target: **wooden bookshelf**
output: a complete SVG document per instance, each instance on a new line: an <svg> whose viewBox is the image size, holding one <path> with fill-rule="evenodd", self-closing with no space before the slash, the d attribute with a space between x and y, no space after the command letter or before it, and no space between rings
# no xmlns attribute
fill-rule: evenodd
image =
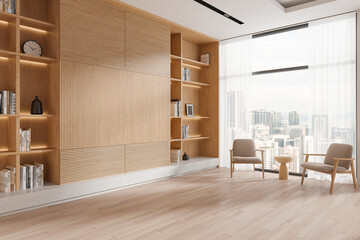
<svg viewBox="0 0 360 240"><path fill-rule="evenodd" d="M171 68L171 99L179 99L181 102L181 112L179 117L171 116L171 132L170 149L181 149L181 156L186 152L191 158L200 157L206 157L219 158L219 106L218 102L219 80L219 65L218 60L219 42L212 39L205 39L203 35L199 35L192 33L180 28L173 28L171 36L171 53L170 57L171 63L170 70ZM194 117L190 117L186 116L186 112L185 105L190 103L194 105ZM190 81L185 81L182 77L182 67L190 68ZM210 53L210 64L206 64L199 61L201 54ZM183 125L189 125L189 138L183 139L181 135Z"/></svg>
<svg viewBox="0 0 360 240"><path fill-rule="evenodd" d="M59 59L59 0L36 0L32 1L24 0L16 0L16 15L0 11L1 31L7 33L0 36L0 90L8 90L16 93L16 114L0 114L0 130L1 134L0 143L0 169L10 165L16 167L18 173L22 164L39 162L44 164L45 180L59 185L59 119L60 97L59 93L60 79L59 70L60 66ZM34 40L40 43L43 49L43 55L39 57L27 55L22 52L22 44L28 40ZM20 138L19 133L21 128L32 128L32 141L31 150L27 152L20 152ZM44 115L30 115L31 102L38 95L43 105ZM20 189L20 174L16 175L16 189Z"/></svg>

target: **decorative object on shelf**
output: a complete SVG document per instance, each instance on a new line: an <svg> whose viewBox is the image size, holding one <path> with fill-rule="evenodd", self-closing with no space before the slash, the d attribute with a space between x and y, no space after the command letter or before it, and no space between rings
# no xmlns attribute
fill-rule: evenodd
<svg viewBox="0 0 360 240"><path fill-rule="evenodd" d="M193 109L193 104L186 104L186 113L188 117L193 117L194 116Z"/></svg>
<svg viewBox="0 0 360 240"><path fill-rule="evenodd" d="M183 157L183 161L189 160L190 158L189 154L188 156L186 152L184 153L182 159Z"/></svg>
<svg viewBox="0 0 360 240"><path fill-rule="evenodd" d="M182 128L182 139L188 139L189 137L189 125L183 125Z"/></svg>
<svg viewBox="0 0 360 240"><path fill-rule="evenodd" d="M186 68L182 67L182 80L186 81L190 81L190 68Z"/></svg>
<svg viewBox="0 0 360 240"><path fill-rule="evenodd" d="M28 55L37 56L41 56L42 54L42 48L40 44L34 40L29 40L25 42L22 47L24 53Z"/></svg>
<svg viewBox="0 0 360 240"><path fill-rule="evenodd" d="M39 100L38 96L35 96L35 98L32 103L31 110L31 114L43 115L41 114L43 114L43 110L41 101Z"/></svg>
<svg viewBox="0 0 360 240"><path fill-rule="evenodd" d="M210 64L210 54L208 53L206 54L202 54L200 57L200 61L205 64L209 64L208 65Z"/></svg>

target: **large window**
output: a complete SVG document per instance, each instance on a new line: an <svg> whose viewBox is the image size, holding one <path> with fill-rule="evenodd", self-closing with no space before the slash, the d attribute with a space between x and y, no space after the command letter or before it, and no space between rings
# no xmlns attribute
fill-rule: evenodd
<svg viewBox="0 0 360 240"><path fill-rule="evenodd" d="M301 164L304 160L303 153L325 153L331 143L348 143L353 145L355 150L356 121L355 106L356 101L355 92L356 72L355 68L356 58L355 14L349 14L314 22L293 28L225 42L221 46L221 103L225 110L222 121L224 158L227 162L226 149L231 148L233 139L240 138L252 138L256 140L257 147L265 148L265 169L278 171L279 165L274 159L275 155L290 155L294 158L289 170L294 173L302 173ZM316 162L324 159L315 159Z"/></svg>

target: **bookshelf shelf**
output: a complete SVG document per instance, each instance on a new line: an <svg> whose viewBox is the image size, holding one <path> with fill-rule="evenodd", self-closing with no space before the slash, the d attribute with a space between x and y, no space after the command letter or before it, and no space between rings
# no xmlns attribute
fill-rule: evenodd
<svg viewBox="0 0 360 240"><path fill-rule="evenodd" d="M183 117L183 120L199 120L206 119L210 119L210 117L200 116L196 116L192 117Z"/></svg>
<svg viewBox="0 0 360 240"><path fill-rule="evenodd" d="M3 151L5 152L0 152L0 156L14 156L18 153L17 152L9 151Z"/></svg>
<svg viewBox="0 0 360 240"><path fill-rule="evenodd" d="M17 55L16 52L9 51L5 50L0 50L0 57L7 58L15 57Z"/></svg>
<svg viewBox="0 0 360 240"><path fill-rule="evenodd" d="M30 155L32 154L47 153L56 151L56 149L45 148L43 149L33 149L29 151L21 152L17 152L18 155Z"/></svg>
<svg viewBox="0 0 360 240"><path fill-rule="evenodd" d="M20 60L31 62L40 63L45 63L43 64L50 63L58 61L57 60L53 58L45 57L39 56L41 57L35 56L27 55L23 53L19 53L20 57Z"/></svg>
<svg viewBox="0 0 360 240"><path fill-rule="evenodd" d="M172 142L185 141L203 140L206 140L211 138L209 137L193 137L189 136L191 137L184 139L173 139L169 140Z"/></svg>
<svg viewBox="0 0 360 240"><path fill-rule="evenodd" d="M181 79L171 78L171 81L176 82L182 82L182 80Z"/></svg>
<svg viewBox="0 0 360 240"><path fill-rule="evenodd" d="M56 25L54 24L42 21L23 16L19 16L20 20L20 26L24 26L32 28L34 28L34 30L37 30L48 31L53 29L56 28Z"/></svg>
<svg viewBox="0 0 360 240"><path fill-rule="evenodd" d="M201 62L186 58L177 56L175 55L171 55L171 60L182 60L184 64L185 64L190 67L211 67L209 66L211 65L207 64Z"/></svg>
<svg viewBox="0 0 360 240"><path fill-rule="evenodd" d="M0 118L12 118L17 117L20 115L14 114L0 114Z"/></svg>
<svg viewBox="0 0 360 240"><path fill-rule="evenodd" d="M55 115L50 115L46 114L40 115L24 114L22 114L21 113L20 118L28 118L33 119L44 118L48 118L55 117Z"/></svg>
<svg viewBox="0 0 360 240"><path fill-rule="evenodd" d="M210 85L210 84L198 82L192 81L183 81L183 86L187 87L190 86L188 87L196 86L200 86L209 87Z"/></svg>
<svg viewBox="0 0 360 240"><path fill-rule="evenodd" d="M18 15L12 14L2 11L0 11L0 19L1 21L10 22L15 20Z"/></svg>

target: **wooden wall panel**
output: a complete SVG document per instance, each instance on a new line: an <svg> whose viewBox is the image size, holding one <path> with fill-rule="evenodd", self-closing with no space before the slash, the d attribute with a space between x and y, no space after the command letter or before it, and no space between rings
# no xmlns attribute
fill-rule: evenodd
<svg viewBox="0 0 360 240"><path fill-rule="evenodd" d="M61 67L61 149L114 145L118 145L126 143L126 103L126 75L125 71L72 62L62 61Z"/></svg>
<svg viewBox="0 0 360 240"><path fill-rule="evenodd" d="M169 165L170 163L169 154L170 156L170 147L169 142L159 142L155 143L136 144L126 145L126 172L128 172L140 170L157 167Z"/></svg>
<svg viewBox="0 0 360 240"><path fill-rule="evenodd" d="M150 19L127 11L126 14L126 70L142 73L144 73L161 76L168 77L170 76L170 26L165 24L160 23Z"/></svg>
<svg viewBox="0 0 360 240"><path fill-rule="evenodd" d="M170 84L169 79L160 77L137 73L127 72L128 85L126 93L127 95L127 109L126 113L127 121L127 143L136 143L149 142L168 141L170 138L170 90Z"/></svg>
<svg viewBox="0 0 360 240"><path fill-rule="evenodd" d="M61 0L60 5L61 22L60 35L60 59L91 64L119 69L125 69L125 11L119 7L115 8L106 4L101 0L96 1L80 0L75 1L71 0Z"/></svg>
<svg viewBox="0 0 360 240"><path fill-rule="evenodd" d="M60 180L61 184L71 182L106 176L117 174L125 173L125 145L120 145L118 146L111 146L91 148L74 149L64 150L60 150L60 169L61 175Z"/></svg>

